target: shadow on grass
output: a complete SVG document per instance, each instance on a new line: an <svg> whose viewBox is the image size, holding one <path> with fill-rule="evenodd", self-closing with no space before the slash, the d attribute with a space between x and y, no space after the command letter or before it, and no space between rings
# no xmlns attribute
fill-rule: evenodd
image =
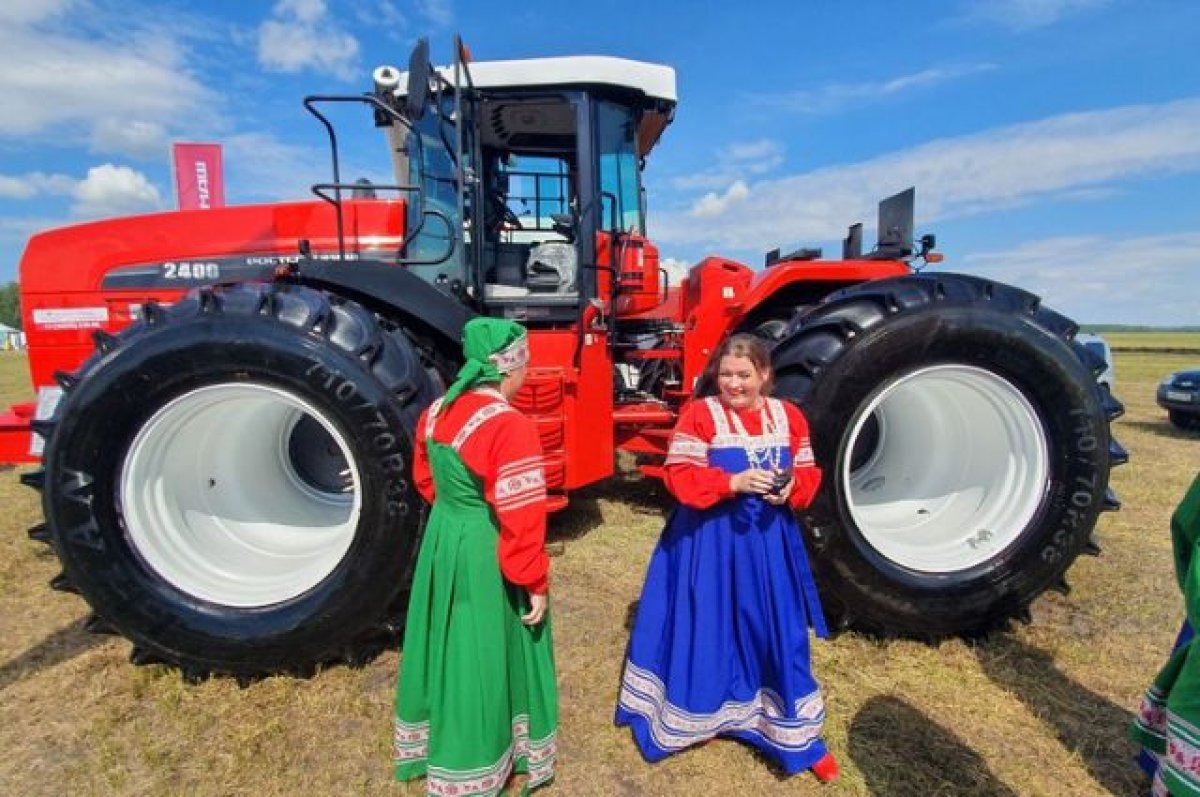
<svg viewBox="0 0 1200 797"><path fill-rule="evenodd" d="M551 516L548 529L548 539L552 541L567 541L579 539L603 525L604 521L599 503L602 499L619 502L635 513L649 515L664 520L674 504L674 500L663 485L656 479L629 474L618 474L604 481L572 493L567 508Z"/></svg>
<svg viewBox="0 0 1200 797"><path fill-rule="evenodd" d="M863 776L871 795L928 795L932 794L975 795L982 797L1016 797L1016 793L992 773L981 756L965 744L958 737L906 702L895 697L879 696L868 700L852 719L849 729L849 755Z"/></svg>
<svg viewBox="0 0 1200 797"><path fill-rule="evenodd" d="M107 637L89 632L84 629L84 620L82 618L57 630L32 647L0 666L0 691L29 675L48 669L73 658L107 641Z"/></svg>
<svg viewBox="0 0 1200 797"><path fill-rule="evenodd" d="M1013 694L1024 703L1031 713L1053 730L1062 746L1077 755L1093 779L1110 792L1116 794L1140 794L1140 772L1133 759L1137 751L1126 735L1135 714L1091 691L1062 673L1049 653L1030 646L1008 635L999 635L976 645L974 650L985 672L994 683Z"/></svg>

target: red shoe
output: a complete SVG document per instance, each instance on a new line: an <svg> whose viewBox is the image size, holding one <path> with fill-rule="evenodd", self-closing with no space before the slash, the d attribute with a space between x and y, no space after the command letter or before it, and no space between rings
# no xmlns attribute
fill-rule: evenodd
<svg viewBox="0 0 1200 797"><path fill-rule="evenodd" d="M831 753L827 753L810 768L814 775L820 782L825 783L831 782L839 776L839 768L836 760Z"/></svg>

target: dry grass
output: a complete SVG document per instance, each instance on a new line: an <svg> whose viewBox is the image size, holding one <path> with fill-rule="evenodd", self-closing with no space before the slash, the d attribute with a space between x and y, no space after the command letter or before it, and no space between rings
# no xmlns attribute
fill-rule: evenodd
<svg viewBox="0 0 1200 797"><path fill-rule="evenodd" d="M1102 335L1114 349L1145 351L1152 350L1167 350L1179 352L1200 353L1200 333L1188 332L1113 332Z"/></svg>
<svg viewBox="0 0 1200 797"><path fill-rule="evenodd" d="M666 505L660 492L645 482L617 480L586 492L553 525L566 550L554 563L555 630L563 713L561 773L552 795L870 794L883 795L1136 795L1145 790L1124 731L1141 692L1161 662L1182 616L1169 561L1168 517L1200 463L1200 435L1172 430L1153 400L1158 377L1196 359L1178 355L1117 353L1118 392L1129 408L1115 428L1134 459L1113 477L1126 508L1101 520L1105 556L1081 560L1071 571L1072 596L1047 595L1034 605L1034 623L976 645L951 640L936 647L907 642L880 643L851 634L815 646L815 667L829 697L828 741L844 766L841 780L823 788L806 775L784 780L739 744L721 741L652 767L642 762L626 734L611 726L614 693L627 632L625 624ZM35 497L11 471L0 474L0 695L0 793L259 795L419 794L420 788L389 783L390 712L398 655L388 653L361 670L332 669L309 681L270 679L241 691L230 680L185 687L175 672L128 665L126 641L82 632L83 602L44 586L57 571L52 554L23 534L40 517ZM22 357L0 356L0 402L27 396Z"/></svg>

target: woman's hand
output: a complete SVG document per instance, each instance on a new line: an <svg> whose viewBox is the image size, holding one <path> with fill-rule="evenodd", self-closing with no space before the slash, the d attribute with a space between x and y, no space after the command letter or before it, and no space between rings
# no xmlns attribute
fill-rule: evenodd
<svg viewBox="0 0 1200 797"><path fill-rule="evenodd" d="M782 489L774 493L768 493L763 497L767 502L776 505L785 505L788 501L795 485L795 478L791 477Z"/></svg>
<svg viewBox="0 0 1200 797"><path fill-rule="evenodd" d="M543 620L548 607L548 594L542 594L528 593L530 605L530 611L521 617L521 622L527 626L534 626L538 624Z"/></svg>
<svg viewBox="0 0 1200 797"><path fill-rule="evenodd" d="M730 487L736 493L764 495L768 493L774 484L773 474L766 470L751 468L734 475L730 480Z"/></svg>

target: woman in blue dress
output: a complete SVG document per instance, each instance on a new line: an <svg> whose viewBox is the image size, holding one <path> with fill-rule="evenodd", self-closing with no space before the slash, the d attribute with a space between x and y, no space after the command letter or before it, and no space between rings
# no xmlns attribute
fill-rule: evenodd
<svg viewBox="0 0 1200 797"><path fill-rule="evenodd" d="M824 638L826 629L794 510L810 504L822 476L813 459L806 419L796 406L770 397L769 355L762 341L750 335L737 335L727 340L710 361L707 383L716 385L717 395L693 401L683 409L672 436L666 466L666 486L681 503L670 516L650 562L631 637L616 712L616 724L629 727L644 757L651 762L718 736L740 740L762 751L790 775L810 768L822 782L837 777L837 763L820 738L825 712L821 692L810 670L809 627Z"/></svg>

